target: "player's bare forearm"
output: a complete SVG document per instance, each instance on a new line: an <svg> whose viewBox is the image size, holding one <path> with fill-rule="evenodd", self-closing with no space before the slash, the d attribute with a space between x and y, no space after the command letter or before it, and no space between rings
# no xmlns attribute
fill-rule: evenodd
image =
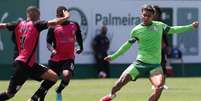
<svg viewBox="0 0 201 101"><path fill-rule="evenodd" d="M49 20L48 23L49 26L52 26L63 23L64 21L70 17L70 13L67 11L63 11L63 13L64 17L56 18L52 20Z"/></svg>
<svg viewBox="0 0 201 101"><path fill-rule="evenodd" d="M6 28L6 23L0 23L0 29L2 29Z"/></svg>

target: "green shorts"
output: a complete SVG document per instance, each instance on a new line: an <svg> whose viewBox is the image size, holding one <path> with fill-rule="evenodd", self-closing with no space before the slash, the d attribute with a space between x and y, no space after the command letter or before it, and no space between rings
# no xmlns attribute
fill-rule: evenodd
<svg viewBox="0 0 201 101"><path fill-rule="evenodd" d="M159 72L163 73L162 68L160 64L150 64L144 63L140 61L135 61L137 62L132 64L122 73L130 74L130 75L132 78L132 80L136 80L139 76L150 76L155 74Z"/></svg>

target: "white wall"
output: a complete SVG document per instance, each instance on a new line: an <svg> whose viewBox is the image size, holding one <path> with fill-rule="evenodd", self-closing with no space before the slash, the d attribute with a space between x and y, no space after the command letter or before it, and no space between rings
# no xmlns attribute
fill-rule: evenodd
<svg viewBox="0 0 201 101"><path fill-rule="evenodd" d="M55 17L56 8L61 5L66 7L69 8L75 7L80 9L86 16L88 24L88 26L84 26L81 28L85 29L88 28L86 38L84 41L84 50L83 54L77 56L76 61L76 63L84 64L93 63L93 57L91 47L91 41L94 36L95 36L96 32L101 26L103 21L110 19L109 16L118 17L122 20L124 19L124 23L120 24L108 24L109 36L111 39L111 44L110 51L111 53L118 49L121 45L124 42L128 39L130 31L139 21L139 17L140 9L144 4L151 4L158 5L161 7L172 7L174 11L174 15L176 15L176 9L179 7L194 7L199 9L199 18L201 15L200 10L201 6L200 8L201 1L186 1L188 0L183 1L179 0L179 1L170 0L170 1L166 0L162 1L156 0L40 0L40 7L42 19L51 19ZM43 31L41 35L40 42L40 52L39 57L40 63L47 63L48 57L49 57L49 53L46 47L46 31ZM134 61L137 53L136 48L137 50L137 45L133 45L133 47L126 53L113 62L114 63L130 63ZM184 61L187 62L201 62L200 45L199 43L199 54L195 56L184 56ZM81 21L78 15L80 15L75 12L71 16L74 21L75 19L79 22ZM131 17L137 18L133 21L136 23L132 24L130 22L126 22L126 18L129 21ZM97 17L98 14L102 16L102 20L100 21L96 21ZM174 22L173 22L176 26L177 22L176 16L174 16ZM201 39L200 35L198 39Z"/></svg>

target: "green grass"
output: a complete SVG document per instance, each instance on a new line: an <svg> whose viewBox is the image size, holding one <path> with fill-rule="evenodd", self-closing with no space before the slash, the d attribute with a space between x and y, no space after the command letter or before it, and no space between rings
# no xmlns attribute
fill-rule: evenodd
<svg viewBox="0 0 201 101"><path fill-rule="evenodd" d="M64 89L63 94L63 101L98 101L100 97L106 95L110 90L116 79L86 79L82 80L72 80L70 83L69 87ZM200 101L201 95L201 78L168 78L166 82L169 87L169 89L164 91L159 101ZM112 101L147 101L148 96L151 92L151 86L148 80L149 79L140 79L136 81L138 82L131 82L127 85L119 92L117 97ZM27 81L20 91L17 93L15 97L8 101L27 101L29 97L33 94L35 90L39 87L40 83L35 81ZM49 92L47 96L46 101L55 101L55 91L54 93L55 85ZM6 90L8 83L8 81L0 81L0 91L5 90Z"/></svg>

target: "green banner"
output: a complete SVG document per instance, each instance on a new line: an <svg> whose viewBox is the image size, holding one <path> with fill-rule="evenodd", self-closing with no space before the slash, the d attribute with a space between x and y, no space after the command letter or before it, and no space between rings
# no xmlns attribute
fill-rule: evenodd
<svg viewBox="0 0 201 101"><path fill-rule="evenodd" d="M26 19L26 8L31 5L38 6L38 0L1 0L0 3L0 8L1 6L0 13L0 22L6 22L15 21L21 19ZM11 39L12 33L7 30L0 30L0 64L11 64L13 60L14 49L14 45Z"/></svg>

